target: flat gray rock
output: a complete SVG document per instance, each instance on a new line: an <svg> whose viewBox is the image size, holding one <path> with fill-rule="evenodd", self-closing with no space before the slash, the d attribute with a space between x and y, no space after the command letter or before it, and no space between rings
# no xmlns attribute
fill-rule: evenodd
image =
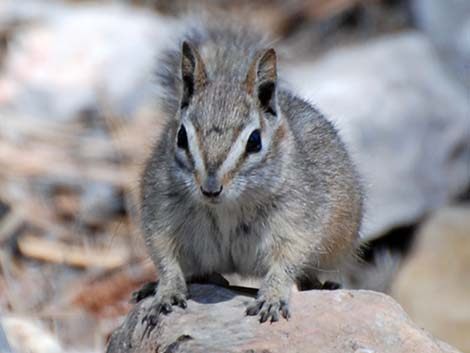
<svg viewBox="0 0 470 353"><path fill-rule="evenodd" d="M422 29L428 36L437 49L441 57L448 66L454 77L468 88L470 73L470 1L466 0L411 0L411 8L418 28Z"/></svg>
<svg viewBox="0 0 470 353"><path fill-rule="evenodd" d="M106 353L168 353L193 352L288 353L292 352L353 353L407 353L411 352L442 353L454 353L459 352L445 344L438 341L414 324L395 301L386 295L368 291L318 291L298 292L293 294L291 307L293 314L289 321L283 320L272 324L268 323L260 324L257 318L245 316L246 303L253 299L222 288L209 285L192 285L190 289L192 297L186 310L176 308L170 315L162 315L157 325L149 335L144 335L144 327L141 322L153 300L149 297L136 305L120 328L112 334Z"/></svg>
<svg viewBox="0 0 470 353"><path fill-rule="evenodd" d="M171 21L150 12L121 4L104 3L100 4L64 4L57 2L41 2L26 0L0 3L0 29L10 23L18 23L2 66L0 78L0 111L13 111L21 115L36 118L65 121L82 116L98 114L105 106L109 114L120 116L131 116L143 105L154 99L154 74L156 58L162 47L166 46L175 30Z"/></svg>
<svg viewBox="0 0 470 353"><path fill-rule="evenodd" d="M10 353L12 352L10 346L8 342L4 331L1 322L1 315L0 317L0 352L5 353Z"/></svg>

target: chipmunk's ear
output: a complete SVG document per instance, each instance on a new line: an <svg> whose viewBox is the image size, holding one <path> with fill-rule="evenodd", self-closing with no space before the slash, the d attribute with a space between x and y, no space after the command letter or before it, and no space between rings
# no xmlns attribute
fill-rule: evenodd
<svg viewBox="0 0 470 353"><path fill-rule="evenodd" d="M188 105L193 93L205 86L207 81L207 75L204 64L198 50L188 43L185 40L182 45L181 70L183 88L181 106L183 108Z"/></svg>
<svg viewBox="0 0 470 353"><path fill-rule="evenodd" d="M255 95L258 100L260 105L263 110L273 115L277 116L276 90L277 82L277 62L275 50L271 48L264 51L257 55L257 56L249 68L245 82L245 86L248 92Z"/></svg>

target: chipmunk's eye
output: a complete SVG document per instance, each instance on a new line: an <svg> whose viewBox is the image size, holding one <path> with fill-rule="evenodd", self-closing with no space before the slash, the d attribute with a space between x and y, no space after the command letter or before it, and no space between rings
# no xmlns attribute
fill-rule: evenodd
<svg viewBox="0 0 470 353"><path fill-rule="evenodd" d="M257 129L253 131L249 137L248 142L247 140L246 151L248 153L255 153L260 151L262 146L260 131L261 130Z"/></svg>
<svg viewBox="0 0 470 353"><path fill-rule="evenodd" d="M188 142L186 130L184 126L185 125L181 125L177 135L177 146L180 148L187 150L188 148Z"/></svg>

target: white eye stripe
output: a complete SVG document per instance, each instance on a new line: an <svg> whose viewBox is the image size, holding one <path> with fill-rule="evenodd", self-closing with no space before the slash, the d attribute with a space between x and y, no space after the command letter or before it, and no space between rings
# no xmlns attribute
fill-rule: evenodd
<svg viewBox="0 0 470 353"><path fill-rule="evenodd" d="M255 129L259 129L258 124L252 123L245 128L239 135L232 147L230 148L229 152L220 169L220 175L222 176L231 171L235 168L239 160L241 155L245 153L246 147L246 143L250 135Z"/></svg>
<svg viewBox="0 0 470 353"><path fill-rule="evenodd" d="M225 159L219 169L217 173L220 178L224 177L228 173L232 172L236 168L241 156L245 154L247 141L252 132L257 129L260 129L258 122L253 122L246 126L238 136L229 151ZM188 146L194 162L195 164L195 168L203 179L207 176L206 166L203 157L198 141L197 132L189 119L182 122L186 130L188 141ZM255 155L261 158L266 152L266 146L268 146L270 142L269 136L263 136L262 143L263 149Z"/></svg>
<svg viewBox="0 0 470 353"><path fill-rule="evenodd" d="M187 134L189 150L192 155L195 165L196 170L200 172L204 177L206 173L204 162L202 158L202 154L199 148L199 144L197 138L196 132L192 124L189 120L183 123L185 127Z"/></svg>

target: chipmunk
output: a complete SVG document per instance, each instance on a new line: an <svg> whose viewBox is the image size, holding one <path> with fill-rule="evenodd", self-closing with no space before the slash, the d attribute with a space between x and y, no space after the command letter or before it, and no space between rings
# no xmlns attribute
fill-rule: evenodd
<svg viewBox="0 0 470 353"><path fill-rule="evenodd" d="M318 275L324 270L335 269L354 255L357 246L362 214L362 193L358 175L345 147L334 127L318 110L285 88L278 78L276 51L259 35L245 28L227 25L213 28L209 26L192 29L182 40L179 47L166 53L159 75L164 95L162 102L165 109L166 123L147 163L141 180L141 226L149 254L157 269L159 280L149 317L171 312L173 304L185 308L188 292L186 281L193 276L215 273L237 273L243 276L263 278L256 299L246 309L246 315L259 315L259 322L278 321L281 315L286 319L290 318L289 301L292 284L306 280L318 284Z"/></svg>

